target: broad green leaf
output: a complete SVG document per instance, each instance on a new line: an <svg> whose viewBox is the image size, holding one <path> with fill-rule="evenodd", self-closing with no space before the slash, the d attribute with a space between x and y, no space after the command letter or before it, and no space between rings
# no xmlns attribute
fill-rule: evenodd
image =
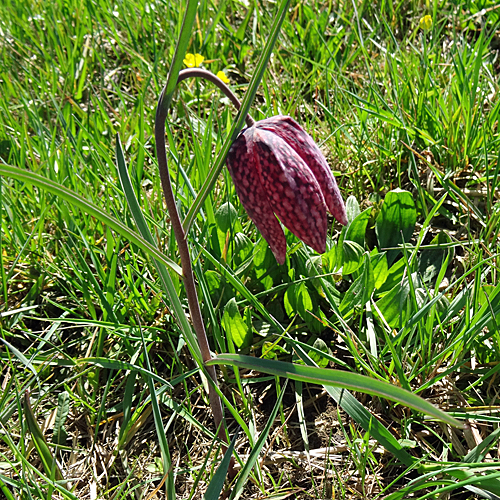
<svg viewBox="0 0 500 500"><path fill-rule="evenodd" d="M219 272L212 270L207 270L204 274L204 278L208 287L208 291L213 304L218 304L220 303L223 307L232 297L232 290L230 286Z"/></svg>
<svg viewBox="0 0 500 500"><path fill-rule="evenodd" d="M424 282L431 282L437 275L441 269L441 267L447 256L452 250L446 247L441 249L439 248L422 248L420 258L419 256L418 268ZM429 244L438 246L452 242L451 239L445 231L440 231L432 240Z"/></svg>
<svg viewBox="0 0 500 500"><path fill-rule="evenodd" d="M396 247L409 241L413 233L416 222L416 210L412 195L407 191L397 189L386 194L379 216L378 215L375 228L380 248L380 250L391 247ZM390 265L401 251L397 249L387 251L388 264Z"/></svg>
<svg viewBox="0 0 500 500"><path fill-rule="evenodd" d="M273 268L277 268L276 260L266 241L262 237L254 247L253 262L253 269L260 286L264 291L273 287L273 279L270 274Z"/></svg>
<svg viewBox="0 0 500 500"><path fill-rule="evenodd" d="M280 354L289 354L285 349L275 342L264 341L262 348L262 358L269 359L277 359Z"/></svg>
<svg viewBox="0 0 500 500"><path fill-rule="evenodd" d="M239 222L237 210L235 208L230 202L224 202L215 213L215 217L216 223L221 232L225 234L231 229L236 232L242 230L241 223Z"/></svg>
<svg viewBox="0 0 500 500"><path fill-rule="evenodd" d="M342 254L342 246L339 246L338 242L332 246L326 253L322 254L321 259L322 257L322 263L325 273L332 273L338 270L338 262L341 262L341 258L339 258L339 254Z"/></svg>
<svg viewBox="0 0 500 500"><path fill-rule="evenodd" d="M385 280L378 287L378 293L382 294L391 290L396 286L400 284L406 274L406 265L404 259L400 259L393 264L385 274ZM384 252L385 256L387 254Z"/></svg>
<svg viewBox="0 0 500 500"><path fill-rule="evenodd" d="M386 253L372 253L370 257L374 275L374 283L375 289L380 288L384 284L388 277L388 267Z"/></svg>
<svg viewBox="0 0 500 500"><path fill-rule="evenodd" d="M357 201L356 197L355 197L351 195L347 199L345 204L346 206L346 213L349 224L350 225L361 212L360 209L358 201Z"/></svg>
<svg viewBox="0 0 500 500"><path fill-rule="evenodd" d="M412 303L409 299L410 289L408 278L405 278L401 284L397 285L388 293L383 296L376 304L378 309L391 328L401 328L412 315L415 311ZM417 274L413 272L412 277L416 300L419 307L425 303L426 297L425 291L422 287Z"/></svg>
<svg viewBox="0 0 500 500"><path fill-rule="evenodd" d="M234 254L238 257L239 261L236 263L239 264L249 258L252 251L254 247L253 243L244 233L238 232L234 236Z"/></svg>
<svg viewBox="0 0 500 500"><path fill-rule="evenodd" d="M305 321L309 320L310 315L307 311L312 311L313 307L313 303L308 289L307 288L306 284L303 282L298 285L296 289L297 299L297 311L302 319Z"/></svg>
<svg viewBox="0 0 500 500"><path fill-rule="evenodd" d="M373 270L368 253L365 253L364 263L362 271L359 277L354 282L344 296L339 309L341 313L345 315L345 317L349 316L353 313L355 308L362 308L370 298L371 295L374 289L374 283L375 285Z"/></svg>
<svg viewBox="0 0 500 500"><path fill-rule="evenodd" d="M355 271L362 265L364 249L356 242L345 239L342 246L343 252L343 259L342 272L343 276L351 274Z"/></svg>
<svg viewBox="0 0 500 500"><path fill-rule="evenodd" d="M345 240L349 240L354 242L363 247L364 247L366 231L367 225L370 220L372 209L370 208L358 214L354 220L349 225L345 236Z"/></svg>
<svg viewBox="0 0 500 500"><path fill-rule="evenodd" d="M69 395L67 391L62 391L58 396L58 402L56 416L54 426L52 442L60 445L64 445L66 441L67 435L64 425L69 412L70 405L69 404L70 400Z"/></svg>
<svg viewBox="0 0 500 500"><path fill-rule="evenodd" d="M324 330L324 325L316 318L321 315L319 309L312 297L310 291L305 282L303 282L288 288L285 297L285 308L287 308L287 302L291 305L291 301L295 304L295 308L289 316L292 317L295 313L299 313L300 318L307 324L309 331L318 333Z"/></svg>
<svg viewBox="0 0 500 500"><path fill-rule="evenodd" d="M350 372L302 365L267 359L255 358L250 356L233 354L221 354L206 363L210 365L215 364L227 364L271 374L280 377L328 386L339 387L346 389L353 390L373 395L398 403L421 412L455 427L462 427L462 424L446 413L420 397L399 387L380 380L374 379L355 373Z"/></svg>
<svg viewBox="0 0 500 500"><path fill-rule="evenodd" d="M308 353L311 358L318 366L322 368L326 368L329 364L329 360L325 357L317 353L317 351L310 350ZM321 339L319 338L315 340L313 346L314 348L327 354L332 354L327 344Z"/></svg>
<svg viewBox="0 0 500 500"><path fill-rule="evenodd" d="M227 335L231 336L234 343L238 348L243 348L251 345L253 340L252 330L248 328L239 311L235 298L233 296L227 303L224 309L223 320L223 325Z"/></svg>
<svg viewBox="0 0 500 500"><path fill-rule="evenodd" d="M285 311L287 315L291 318L297 313L297 297L296 290L298 286L297 284L291 284L287 289L284 296L284 301Z"/></svg>
<svg viewBox="0 0 500 500"><path fill-rule="evenodd" d="M223 260L222 257L226 241L227 234L222 232L217 226L216 224L208 225L207 222L208 230L210 237L210 248L213 253L218 259Z"/></svg>

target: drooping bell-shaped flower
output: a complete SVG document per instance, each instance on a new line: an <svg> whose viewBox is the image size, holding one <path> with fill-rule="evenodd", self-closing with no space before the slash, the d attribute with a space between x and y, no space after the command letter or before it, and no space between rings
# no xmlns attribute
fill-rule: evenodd
<svg viewBox="0 0 500 500"><path fill-rule="evenodd" d="M248 214L270 246L278 262L283 265L286 255L286 240L282 229L276 217L295 235L319 253L324 253L326 248L327 222L327 208L341 224L347 225L345 206L334 177L323 155L312 139L292 118L285 116L276 116L259 122L243 130L232 145L227 158L227 165L240 200Z"/></svg>

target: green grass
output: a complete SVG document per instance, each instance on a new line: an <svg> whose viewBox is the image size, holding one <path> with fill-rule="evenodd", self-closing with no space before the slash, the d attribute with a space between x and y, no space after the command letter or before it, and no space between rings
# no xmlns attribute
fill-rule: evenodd
<svg viewBox="0 0 500 500"><path fill-rule="evenodd" d="M287 263L280 267L241 206L226 168L198 212L189 212L231 130L236 112L212 85L201 81L184 81L174 95L167 123L170 168L181 216L194 215L188 237L200 299L211 347L215 354L230 439L242 428L234 443L238 475L226 486L234 497L347 498L494 498L500 496L498 376L500 357L498 254L499 114L498 9L493 2L292 2L250 113L256 119L290 113L324 150L347 203L350 226L344 229L332 221L325 254L320 257L289 233ZM38 2L29 1L0 4L0 273L1 382L0 403L0 488L5 498L202 498L217 498L227 464L211 418L205 380L196 364L197 350L186 315L187 302L178 270L179 258L164 203L155 156L153 131L156 102L171 65L186 3L128 0L112 5L98 0ZM200 2L188 50L204 56L203 68L228 74L233 90L243 98L271 32L275 3L226 1ZM304 382L315 372L306 366L272 372L273 360L326 367L371 377L371 388L384 381L417 394L467 425L461 430L386 399L342 390L322 379L319 385ZM423 32L418 22L427 13L434 19L430 30ZM120 133L125 162L118 163L115 134ZM142 227L132 203L136 197L145 222ZM10 167L30 171L23 178Z"/></svg>

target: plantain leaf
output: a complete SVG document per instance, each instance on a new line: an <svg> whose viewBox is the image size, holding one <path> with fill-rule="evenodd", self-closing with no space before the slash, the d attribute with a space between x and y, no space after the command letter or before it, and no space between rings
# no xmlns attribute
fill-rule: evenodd
<svg viewBox="0 0 500 500"><path fill-rule="evenodd" d="M392 247L396 247L401 244L409 241L413 233L416 222L416 208L411 193L400 189L396 189L387 194L376 222L376 233L381 249ZM387 252L388 263L390 266L400 252L397 248Z"/></svg>
<svg viewBox="0 0 500 500"><path fill-rule="evenodd" d="M361 266L363 262L363 258L364 248L356 242L345 239L342 245L343 257L342 272L343 276L351 274L355 271Z"/></svg>
<svg viewBox="0 0 500 500"><path fill-rule="evenodd" d="M56 444L63 445L65 444L67 438L67 434L66 430L64 426L66 419L69 413L70 403L69 405L70 400L69 395L67 391L62 391L58 396L58 404L56 416L54 425L53 436L52 442Z"/></svg>
<svg viewBox="0 0 500 500"><path fill-rule="evenodd" d="M362 247L364 246L366 230L367 225L371 216L372 209L370 208L358 214L355 218L349 225L346 233L345 240L353 241Z"/></svg>
<svg viewBox="0 0 500 500"><path fill-rule="evenodd" d="M227 303L224 309L223 320L223 325L227 335L230 335L235 345L239 348L243 348L251 345L253 340L252 330L248 328L239 311L235 298L233 296Z"/></svg>

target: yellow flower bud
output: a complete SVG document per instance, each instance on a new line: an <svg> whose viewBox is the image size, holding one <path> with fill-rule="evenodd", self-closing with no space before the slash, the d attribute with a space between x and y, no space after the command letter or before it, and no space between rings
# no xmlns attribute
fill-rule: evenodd
<svg viewBox="0 0 500 500"><path fill-rule="evenodd" d="M219 71L217 74L217 77L225 83L228 84L230 81L228 77L227 77L223 71Z"/></svg>
<svg viewBox="0 0 500 500"><path fill-rule="evenodd" d="M430 30L432 28L433 20L431 16L429 15L424 15L420 20L419 24L420 28L426 31Z"/></svg>

